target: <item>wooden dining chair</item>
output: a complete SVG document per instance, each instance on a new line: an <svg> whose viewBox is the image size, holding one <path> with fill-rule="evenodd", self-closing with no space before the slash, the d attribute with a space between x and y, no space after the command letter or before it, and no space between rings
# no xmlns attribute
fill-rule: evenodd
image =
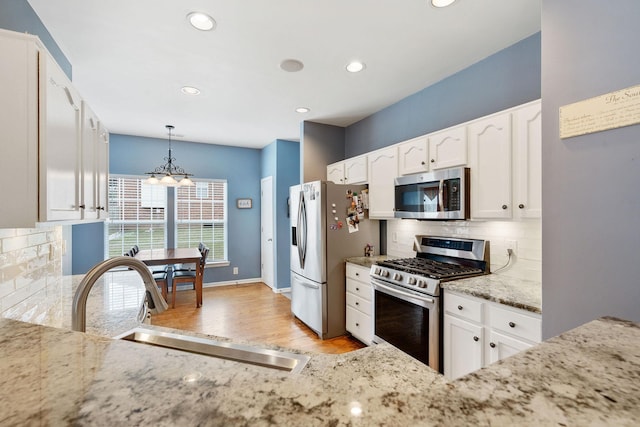
<svg viewBox="0 0 640 427"><path fill-rule="evenodd" d="M150 266L149 268L157 285L161 288L162 295L166 302L168 295L168 282L167 277L168 275L167 270L167 266L164 266L162 270L153 270ZM122 255L127 256L134 257L136 252L134 249L135 247L125 253ZM128 270L133 270L129 266Z"/></svg>
<svg viewBox="0 0 640 427"><path fill-rule="evenodd" d="M200 307L202 304L202 284L204 269L209 251L209 247L205 247L201 252L201 257L197 265L195 270L182 270L174 272L172 283L172 308L175 308L176 295L177 289L177 284L182 283L192 283L196 291L196 307Z"/></svg>

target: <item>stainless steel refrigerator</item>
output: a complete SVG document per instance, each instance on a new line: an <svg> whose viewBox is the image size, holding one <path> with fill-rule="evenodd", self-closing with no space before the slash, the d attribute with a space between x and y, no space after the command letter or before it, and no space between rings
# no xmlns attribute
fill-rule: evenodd
<svg viewBox="0 0 640 427"><path fill-rule="evenodd" d="M365 248L368 244L379 248L379 222L367 219L358 214L359 205L355 206L355 216L348 216L354 214L354 200L362 200L361 191L367 187L363 185L339 185L329 182L316 181L290 187L291 249L291 308L294 315L317 333L322 340L345 334L346 301L345 278L345 258L364 255Z"/></svg>

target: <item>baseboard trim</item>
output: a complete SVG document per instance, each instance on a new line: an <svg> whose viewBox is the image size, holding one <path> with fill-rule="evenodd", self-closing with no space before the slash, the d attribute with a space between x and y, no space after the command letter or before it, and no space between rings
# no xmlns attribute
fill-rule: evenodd
<svg viewBox="0 0 640 427"><path fill-rule="evenodd" d="M291 287L286 287L288 288L280 288L274 289L272 290L276 293L286 293L291 292Z"/></svg>
<svg viewBox="0 0 640 427"><path fill-rule="evenodd" d="M260 278L253 278L251 279L236 280L228 281L215 282L207 283L203 283L203 288L214 287L245 284L254 283L262 283L262 279Z"/></svg>

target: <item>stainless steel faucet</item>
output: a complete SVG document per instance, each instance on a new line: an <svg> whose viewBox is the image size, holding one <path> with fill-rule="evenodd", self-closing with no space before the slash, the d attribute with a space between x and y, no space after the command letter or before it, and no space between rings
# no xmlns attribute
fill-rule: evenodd
<svg viewBox="0 0 640 427"><path fill-rule="evenodd" d="M72 330L76 331L85 332L86 328L86 306L89 293L96 281L106 272L115 267L129 267L137 271L141 277L146 287L146 301L152 314L156 314L164 311L169 307L159 291L152 274L146 265L135 258L124 256L110 258L95 265L85 276L79 285L74 296L72 311Z"/></svg>

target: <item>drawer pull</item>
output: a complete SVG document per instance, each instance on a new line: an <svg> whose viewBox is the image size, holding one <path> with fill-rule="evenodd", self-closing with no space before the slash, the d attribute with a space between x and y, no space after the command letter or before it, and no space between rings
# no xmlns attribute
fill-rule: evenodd
<svg viewBox="0 0 640 427"><path fill-rule="evenodd" d="M459 310L463 310L463 306L462 305L458 305L457 308Z"/></svg>
<svg viewBox="0 0 640 427"><path fill-rule="evenodd" d="M513 322L509 322L508 325L512 328L513 328L517 325Z"/></svg>
<svg viewBox="0 0 640 427"><path fill-rule="evenodd" d="M478 336L474 336L473 339L475 342L479 341L479 337Z"/></svg>
<svg viewBox="0 0 640 427"><path fill-rule="evenodd" d="M492 342L489 344L491 348L495 348L496 346L496 344Z"/></svg>
<svg viewBox="0 0 640 427"><path fill-rule="evenodd" d="M356 291L359 291L360 290L357 286L356 289Z"/></svg>
<svg viewBox="0 0 640 427"><path fill-rule="evenodd" d="M354 274L357 276L359 276L359 273L357 272Z"/></svg>
<svg viewBox="0 0 640 427"><path fill-rule="evenodd" d="M355 305L359 305L359 302L356 302Z"/></svg>
<svg viewBox="0 0 640 427"><path fill-rule="evenodd" d="M359 323L354 324L358 327L359 327Z"/></svg>

